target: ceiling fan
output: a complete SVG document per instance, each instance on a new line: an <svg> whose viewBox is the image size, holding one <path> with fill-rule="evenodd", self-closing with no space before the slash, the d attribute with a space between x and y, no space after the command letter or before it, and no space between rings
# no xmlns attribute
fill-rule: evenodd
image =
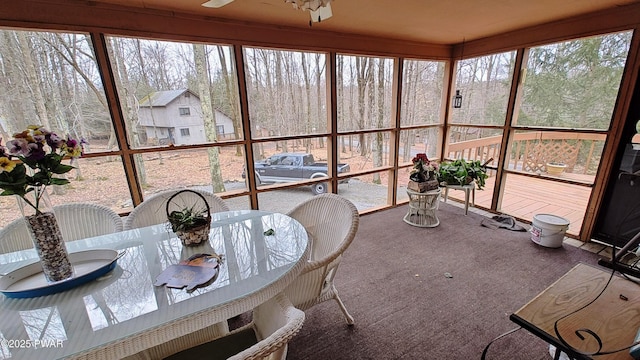
<svg viewBox="0 0 640 360"><path fill-rule="evenodd" d="M332 12L330 2L333 0L283 0L287 3L291 3L295 9L303 10L309 10L312 22L320 22L329 18L332 16ZM209 0L202 4L203 7L218 8L225 6L235 0Z"/></svg>

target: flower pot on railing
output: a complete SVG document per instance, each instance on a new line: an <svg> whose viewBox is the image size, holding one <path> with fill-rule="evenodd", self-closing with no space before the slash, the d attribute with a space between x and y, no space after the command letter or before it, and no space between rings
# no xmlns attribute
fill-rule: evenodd
<svg viewBox="0 0 640 360"><path fill-rule="evenodd" d="M559 176L560 175L565 171L566 166L567 165L563 163L551 162L546 164L546 170L549 175Z"/></svg>

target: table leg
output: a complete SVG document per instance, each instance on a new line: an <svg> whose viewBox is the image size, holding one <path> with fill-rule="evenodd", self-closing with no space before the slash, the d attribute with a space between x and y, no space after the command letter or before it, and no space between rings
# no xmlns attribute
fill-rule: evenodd
<svg viewBox="0 0 640 360"><path fill-rule="evenodd" d="M560 360L560 356L561 352L556 348L556 350L554 354L554 360Z"/></svg>
<svg viewBox="0 0 640 360"><path fill-rule="evenodd" d="M470 189L466 188L464 188L465 196L465 215L469 214L468 213L469 201Z"/></svg>

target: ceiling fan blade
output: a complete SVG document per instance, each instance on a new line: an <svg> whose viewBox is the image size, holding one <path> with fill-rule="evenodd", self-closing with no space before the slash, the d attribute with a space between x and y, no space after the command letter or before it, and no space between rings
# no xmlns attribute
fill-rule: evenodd
<svg viewBox="0 0 640 360"><path fill-rule="evenodd" d="M210 0L202 4L203 7L218 8L222 7L230 3L235 0Z"/></svg>

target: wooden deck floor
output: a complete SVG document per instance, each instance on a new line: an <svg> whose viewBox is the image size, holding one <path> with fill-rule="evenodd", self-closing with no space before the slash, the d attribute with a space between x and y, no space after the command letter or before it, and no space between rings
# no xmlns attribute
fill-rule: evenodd
<svg viewBox="0 0 640 360"><path fill-rule="evenodd" d="M578 235L583 221L589 197L591 193L591 188L587 187L550 181L512 174L508 174L501 205L498 211L519 218L532 221L535 214L551 214L563 217L571 222L567 234ZM476 190L475 204L490 209L495 177L490 177L487 181L485 189L480 191ZM449 197L462 201L464 197L464 192L449 190Z"/></svg>

